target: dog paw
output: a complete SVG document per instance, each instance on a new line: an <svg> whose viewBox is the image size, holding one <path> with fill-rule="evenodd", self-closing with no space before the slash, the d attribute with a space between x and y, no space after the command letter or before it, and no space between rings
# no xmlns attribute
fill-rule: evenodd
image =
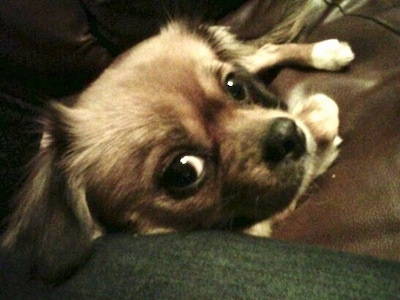
<svg viewBox="0 0 400 300"><path fill-rule="evenodd" d="M324 94L318 93L320 94L315 94L309 97L306 101L305 107L307 108L307 113L303 120L308 125L314 136L318 144L328 143L332 143L338 135L339 125L339 109L335 101L329 97Z"/></svg>
<svg viewBox="0 0 400 300"><path fill-rule="evenodd" d="M333 71L337 71L346 66L354 59L354 54L351 48L347 43L338 41L337 39L331 39L316 43L313 47L311 56L312 60L312 64L315 68L323 70Z"/></svg>
<svg viewBox="0 0 400 300"><path fill-rule="evenodd" d="M316 144L316 153L314 177L321 175L336 159L339 153L339 145L343 142L339 135L339 109L335 101L329 97L323 94L315 94L304 100L300 105L297 106L293 111L302 121L308 128Z"/></svg>
<svg viewBox="0 0 400 300"><path fill-rule="evenodd" d="M294 107L290 109L292 114L298 117L302 122L306 124L318 144L333 143L334 139L338 136L339 122L339 108L334 100L322 93L318 93L311 96L296 103Z"/></svg>

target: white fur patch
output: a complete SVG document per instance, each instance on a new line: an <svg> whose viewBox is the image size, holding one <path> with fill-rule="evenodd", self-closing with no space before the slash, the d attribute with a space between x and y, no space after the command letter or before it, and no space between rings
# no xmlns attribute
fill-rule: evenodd
<svg viewBox="0 0 400 300"><path fill-rule="evenodd" d="M308 124L318 124L320 128L323 128L324 133L328 139L334 138L338 134L339 120L339 109L335 101L329 97L321 93L311 95L313 96L309 97L308 102L311 102L314 110L308 114L307 118Z"/></svg>
<svg viewBox="0 0 400 300"><path fill-rule="evenodd" d="M339 70L344 67L348 65L354 58L354 54L351 48L347 43L338 41L337 39L331 39L316 43L313 47L311 57L313 66L318 69L333 71Z"/></svg>
<svg viewBox="0 0 400 300"><path fill-rule="evenodd" d="M245 233L254 236L260 237L264 237L266 238L271 236L272 232L272 225L273 221L270 219L266 219L268 220L265 220L255 224L248 228L243 231Z"/></svg>
<svg viewBox="0 0 400 300"><path fill-rule="evenodd" d="M334 100L324 94L321 93L312 95L312 96L307 100L313 102L316 108L314 112L310 114L308 119L310 130L317 132L322 135L321 137L315 136L316 139L321 138L330 141L322 153L321 151L317 157L315 168L315 176L319 176L328 169L337 158L339 151L338 147L342 142L342 138L338 135L339 129L339 108ZM313 129L314 125L317 130Z"/></svg>

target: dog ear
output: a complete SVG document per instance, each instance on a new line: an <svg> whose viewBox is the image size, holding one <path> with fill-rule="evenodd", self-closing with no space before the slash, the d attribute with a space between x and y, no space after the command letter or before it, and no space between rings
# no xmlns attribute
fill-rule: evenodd
<svg viewBox="0 0 400 300"><path fill-rule="evenodd" d="M95 234L99 232L97 227L91 216L87 205L84 187L78 179L69 176L60 160L61 152L51 140L47 145L46 138L42 138L42 146L38 155L32 163L31 173L16 198L17 208L11 218L7 229L2 240L1 249L8 254L27 264L31 275L45 281L54 281L69 274L88 257Z"/></svg>

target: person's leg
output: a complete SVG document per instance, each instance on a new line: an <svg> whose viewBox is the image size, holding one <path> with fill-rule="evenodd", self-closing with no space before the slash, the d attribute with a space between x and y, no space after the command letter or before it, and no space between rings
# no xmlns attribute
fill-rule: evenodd
<svg viewBox="0 0 400 300"><path fill-rule="evenodd" d="M50 291L46 296L55 299L333 299L393 299L400 296L400 264L351 254L330 252L317 248L286 243L268 239L253 238L239 233L211 231L207 232L184 233L148 236L112 235L99 239L96 243L94 254L87 264L68 280ZM12 286L10 282L3 294L11 290L29 293L29 285Z"/></svg>

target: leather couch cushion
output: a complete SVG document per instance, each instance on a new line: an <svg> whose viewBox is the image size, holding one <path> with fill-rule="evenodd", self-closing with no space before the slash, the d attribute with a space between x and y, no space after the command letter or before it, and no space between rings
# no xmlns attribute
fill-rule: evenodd
<svg viewBox="0 0 400 300"><path fill-rule="evenodd" d="M316 41L329 38L338 38L349 42L355 52L356 58L353 64L346 70L338 74L305 70L284 69L270 86L284 98L289 98L297 93L311 94L317 92L325 93L337 101L340 108L342 144L340 156L335 165L321 178L317 181L304 204L274 232L276 238L319 245L335 249L362 253L400 261L400 135L400 51L400 9L398 1L341 1L342 11L335 7L308 36L307 41Z"/></svg>

